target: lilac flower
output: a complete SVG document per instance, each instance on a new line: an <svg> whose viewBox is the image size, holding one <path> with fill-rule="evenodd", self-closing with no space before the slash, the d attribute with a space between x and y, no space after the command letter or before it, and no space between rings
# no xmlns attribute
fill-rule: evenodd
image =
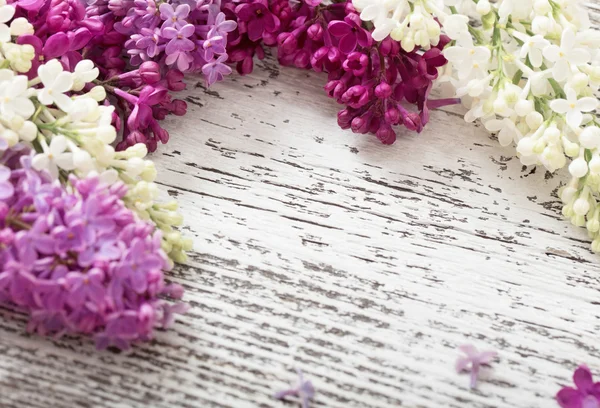
<svg viewBox="0 0 600 408"><path fill-rule="evenodd" d="M161 39L160 35L161 31L157 28L152 29L146 28L141 28L139 38L135 42L135 46L140 49L144 50L146 55L150 58L154 58L159 52L159 43Z"/></svg>
<svg viewBox="0 0 600 408"><path fill-rule="evenodd" d="M86 273L72 272L66 275L66 284L68 292L68 296L67 301L71 307L76 308L80 307L87 301L92 302L94 309L97 310L103 303L105 295L105 289L104 284L105 274L100 268L94 268Z"/></svg>
<svg viewBox="0 0 600 408"><path fill-rule="evenodd" d="M303 408L309 408L309 401L313 398L315 394L315 390L313 385L310 380L304 380L303 374L301 370L297 370L298 376L298 380L297 384L290 388L278 392L274 394L274 399L283 399L289 396L299 397Z"/></svg>
<svg viewBox="0 0 600 408"><path fill-rule="evenodd" d="M328 25L328 32L335 37L339 38L339 42L338 47L343 54L348 54L355 50L357 44L363 47L368 47L371 45L372 41L370 34L361 27L361 21L356 14L350 14L343 19L343 21L338 20L330 22Z"/></svg>
<svg viewBox="0 0 600 408"><path fill-rule="evenodd" d="M225 37L227 33L234 31L237 27L237 23L231 20L226 20L225 13L219 12L215 19L213 23L212 21L213 26L213 30L218 34ZM209 17L209 19L209 25L211 22Z"/></svg>
<svg viewBox="0 0 600 408"><path fill-rule="evenodd" d="M262 38L264 33L273 33L279 26L279 19L274 15L271 12L266 5L260 2L256 2L254 3L246 3L239 6L236 10L239 21L245 22L247 24L248 36L251 41L257 41Z"/></svg>
<svg viewBox="0 0 600 408"><path fill-rule="evenodd" d="M212 60L215 54L220 55L225 53L226 39L222 36L218 35L210 36L211 33L209 33L209 37L202 43L202 48L204 49L204 53L203 57L206 62Z"/></svg>
<svg viewBox="0 0 600 408"><path fill-rule="evenodd" d="M194 34L196 28L191 24L186 24L180 28L168 27L162 29L162 36L167 39L171 40L166 44L165 53L168 55L176 53L174 52L192 51L195 47L193 42L188 38Z"/></svg>
<svg viewBox="0 0 600 408"><path fill-rule="evenodd" d="M168 3L162 3L159 8L160 12L160 16L164 21L161 28L172 27L178 29L186 25L187 23L186 19L190 12L190 6L186 4L181 4L177 6L175 10L174 10L172 5Z"/></svg>
<svg viewBox="0 0 600 408"><path fill-rule="evenodd" d="M5 176L6 170L0 170L0 188L7 190L5 183L12 184L13 193L0 197L0 303L20 306L31 315L27 330L43 335L74 333L95 335L98 349L112 345L126 350L133 342L151 339L154 327L163 327L173 321L173 313L185 312L185 306L170 304L158 296L181 297L183 289L177 285L166 285L162 271L168 269L167 257L161 248L161 233L152 225L140 220L125 206L122 199L127 192L127 187L118 183L108 186L100 182L96 176L80 180L71 175L69 192L57 181L51 183L50 178L33 170L30 157L23 151L9 149L0 156L0 169L10 168L9 178Z"/></svg>
<svg viewBox="0 0 600 408"><path fill-rule="evenodd" d="M363 75L366 71L369 65L369 58L365 54L358 52L351 52L343 63L342 66L345 71L352 72L353 75L358 76Z"/></svg>
<svg viewBox="0 0 600 408"><path fill-rule="evenodd" d="M463 345L458 348L467 356L463 357L459 357L456 362L456 372L469 371L471 372L470 381L470 388L475 388L477 383L478 376L481 365L487 365L493 361L497 357L497 353L494 351L479 352L473 345Z"/></svg>
<svg viewBox="0 0 600 408"><path fill-rule="evenodd" d="M222 80L223 76L231 73L231 68L227 65L225 63L227 59L227 55L220 55L217 59L206 64L202 68L202 73L206 76L208 87L215 82Z"/></svg>
<svg viewBox="0 0 600 408"><path fill-rule="evenodd" d="M573 375L573 381L576 387L564 387L557 393L556 398L559 405L563 408L600 408L600 382L594 383L592 375L588 367L584 365L580 365L575 371Z"/></svg>

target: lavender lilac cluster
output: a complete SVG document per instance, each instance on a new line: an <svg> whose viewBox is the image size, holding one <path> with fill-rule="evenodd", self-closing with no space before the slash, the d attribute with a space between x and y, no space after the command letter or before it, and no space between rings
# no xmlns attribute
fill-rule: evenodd
<svg viewBox="0 0 600 408"><path fill-rule="evenodd" d="M0 304L17 307L30 315L28 330L43 335L77 333L94 335L99 349L111 346L126 350L131 343L151 339L154 327L166 327L172 321L174 313L182 313L186 308L184 304L167 302L163 297L180 298L184 292L182 286L165 284L163 273L168 267L167 257L161 248L160 233L151 225L138 219L131 210L125 208L122 199L128 189L121 183L103 185L96 176L80 180L72 176L65 187L31 168L31 156L19 147L6 150L0 160L0 288Z"/></svg>

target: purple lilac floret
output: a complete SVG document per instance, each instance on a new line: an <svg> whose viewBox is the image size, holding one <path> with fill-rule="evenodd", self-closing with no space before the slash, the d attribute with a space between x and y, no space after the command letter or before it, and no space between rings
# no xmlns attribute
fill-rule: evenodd
<svg viewBox="0 0 600 408"><path fill-rule="evenodd" d="M488 365L497 357L497 352L493 351L489 351L479 352L475 346L471 345L463 345L458 348L465 355L458 358L456 362L455 368L458 373L465 371L470 371L470 388L476 388L478 377L481 366Z"/></svg>
<svg viewBox="0 0 600 408"><path fill-rule="evenodd" d="M289 388L279 391L274 394L274 398L281 400L287 397L295 397L299 399L303 408L309 408L310 404L310 400L314 397L315 393L315 388L310 380L305 380L302 371L298 369L297 371L298 375L298 379L296 384Z"/></svg>
<svg viewBox="0 0 600 408"><path fill-rule="evenodd" d="M152 340L154 327L167 327L172 321L174 314L186 312L186 304L167 301L165 297L177 299L183 295L183 288L177 284L165 284L163 272L169 268L167 256L161 248L160 232L151 225L138 219L135 214L124 206L122 199L127 192L126 185L118 183L108 186L101 183L96 176L80 180L71 175L65 188L58 182L50 182L48 177L32 169L30 155L23 150L8 149L0 159L0 304L15 307L28 313L30 318L27 330L43 335L59 335L75 333L94 336L98 349L113 346L125 351L134 342Z"/></svg>
<svg viewBox="0 0 600 408"><path fill-rule="evenodd" d="M589 369L586 365L580 365L575 371L573 375L573 381L576 387L564 387L557 393L556 398L559 405L563 408L600 408L600 382L594 382L592 375Z"/></svg>

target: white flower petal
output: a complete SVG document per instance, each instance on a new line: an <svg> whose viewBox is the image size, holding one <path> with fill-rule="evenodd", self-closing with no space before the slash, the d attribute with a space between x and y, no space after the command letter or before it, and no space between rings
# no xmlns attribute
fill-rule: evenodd
<svg viewBox="0 0 600 408"><path fill-rule="evenodd" d="M52 139L49 147L50 151L51 154L56 157L61 154L66 150L67 146L67 140L65 136L61 135L57 135Z"/></svg>
<svg viewBox="0 0 600 408"><path fill-rule="evenodd" d="M543 51L543 56L550 61L554 62L558 60L560 56L561 51L559 47L555 45L550 45L552 46L546 47Z"/></svg>
<svg viewBox="0 0 600 408"><path fill-rule="evenodd" d="M62 65L56 60L52 60L44 64L39 66L38 71L38 75L46 88L52 86L55 80L62 70Z"/></svg>
<svg viewBox="0 0 600 408"><path fill-rule="evenodd" d="M443 51L445 58L452 62L460 63L470 58L470 53L468 49L461 47L456 46L452 46L447 48Z"/></svg>
<svg viewBox="0 0 600 408"><path fill-rule="evenodd" d="M596 98L592 97L586 97L579 99L576 104L576 107L579 111L584 112L588 112L592 111L596 109L598 105L598 101Z"/></svg>
<svg viewBox="0 0 600 408"><path fill-rule="evenodd" d="M34 156L31 163L33 168L39 171L43 170L48 168L50 161L47 154L43 153L42 154L38 154Z"/></svg>
<svg viewBox="0 0 600 408"><path fill-rule="evenodd" d="M491 56L491 52L487 47L477 46L479 47L475 47L473 57L472 55L473 60L477 61L484 62L489 60Z"/></svg>
<svg viewBox="0 0 600 408"><path fill-rule="evenodd" d="M488 131L493 132L497 132L502 129L504 120L499 120L495 119L493 120L487 121L484 126Z"/></svg>
<svg viewBox="0 0 600 408"><path fill-rule="evenodd" d="M575 40L576 40L574 31L570 28L567 28L567 29L563 31L561 38L561 49L567 52L571 51L574 48L575 44Z"/></svg>
<svg viewBox="0 0 600 408"><path fill-rule="evenodd" d="M591 55L588 51L581 48L579 48L572 50L568 55L568 62L574 65L581 65L585 64L591 59Z"/></svg>
<svg viewBox="0 0 600 408"><path fill-rule="evenodd" d="M51 105L54 101L54 100L50 94L49 95L48 89L44 88L38 92L38 93L37 97L38 101L44 105Z"/></svg>
<svg viewBox="0 0 600 408"><path fill-rule="evenodd" d="M552 71L554 79L560 82L562 82L567 79L570 69L568 62L564 59L559 59L555 64Z"/></svg>
<svg viewBox="0 0 600 408"><path fill-rule="evenodd" d="M571 128L576 128L580 126L583 118L583 116L581 112L574 110L572 110L568 112L566 116L566 120L569 126L573 127Z"/></svg>
<svg viewBox="0 0 600 408"><path fill-rule="evenodd" d="M0 8L0 21L1 23L5 23L9 21L14 16L16 9L11 5L5 5L1 7Z"/></svg>
<svg viewBox="0 0 600 408"><path fill-rule="evenodd" d="M550 102L550 108L554 111L560 114L562 114L567 113L570 109L570 104L567 100L563 99L557 99Z"/></svg>
<svg viewBox="0 0 600 408"><path fill-rule="evenodd" d="M73 84L73 77L72 73L68 72L61 72L56 78L52 86L53 91L62 93L70 90Z"/></svg>
<svg viewBox="0 0 600 408"><path fill-rule="evenodd" d="M1 42L5 43L10 41L11 39L10 30L8 26L4 24L0 24L0 42Z"/></svg>
<svg viewBox="0 0 600 408"><path fill-rule="evenodd" d="M69 112L72 108L73 104L73 100L67 96L61 93L56 93L58 94L53 95L53 98L55 103L58 107L60 109L65 112Z"/></svg>
<svg viewBox="0 0 600 408"><path fill-rule="evenodd" d="M529 55L529 59L533 67L538 68L542 65L543 61L542 51L538 48L534 48L530 50Z"/></svg>
<svg viewBox="0 0 600 408"><path fill-rule="evenodd" d="M507 126L506 126L499 132L498 136L498 140L501 146L505 147L508 146L513 143L515 134L515 132Z"/></svg>
<svg viewBox="0 0 600 408"><path fill-rule="evenodd" d="M13 109L17 114L25 119L27 119L31 117L35 111L35 107L33 103L30 99L23 97L18 97L13 99L11 104Z"/></svg>
<svg viewBox="0 0 600 408"><path fill-rule="evenodd" d="M61 168L65 170L71 170L75 169L75 166L73 161L73 157L72 153L63 153L58 155L54 158L54 162Z"/></svg>

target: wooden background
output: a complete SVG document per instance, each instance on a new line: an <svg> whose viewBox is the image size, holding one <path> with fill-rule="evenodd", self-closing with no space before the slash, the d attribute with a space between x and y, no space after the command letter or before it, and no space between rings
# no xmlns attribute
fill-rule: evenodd
<svg viewBox="0 0 600 408"><path fill-rule="evenodd" d="M188 116L167 122L173 139L156 154L161 186L180 201L195 248L188 265L179 267L169 278L184 285L192 308L170 331L159 333L154 343L138 346L129 354L96 351L90 339L73 338L50 340L24 334L25 317L0 310L0 407L93 407L293 407L273 400L271 394L296 379L294 368L302 368L318 390L313 407L349 408L428 407L555 407L553 399L562 384L570 384L573 368L585 362L599 375L600 258L591 253L585 232L562 220L556 188L566 178L519 165L512 148L502 148L479 127L463 123L459 108L434 112L430 124L422 135L405 134L390 148L371 137L340 130L334 121L338 105L323 93L324 76L278 66L272 58L257 64L254 74L242 78L236 75L208 90L192 78L184 95L189 105ZM467 343L500 352L493 369L484 371L478 390L468 390L468 375L457 375L453 370L458 345Z"/></svg>

